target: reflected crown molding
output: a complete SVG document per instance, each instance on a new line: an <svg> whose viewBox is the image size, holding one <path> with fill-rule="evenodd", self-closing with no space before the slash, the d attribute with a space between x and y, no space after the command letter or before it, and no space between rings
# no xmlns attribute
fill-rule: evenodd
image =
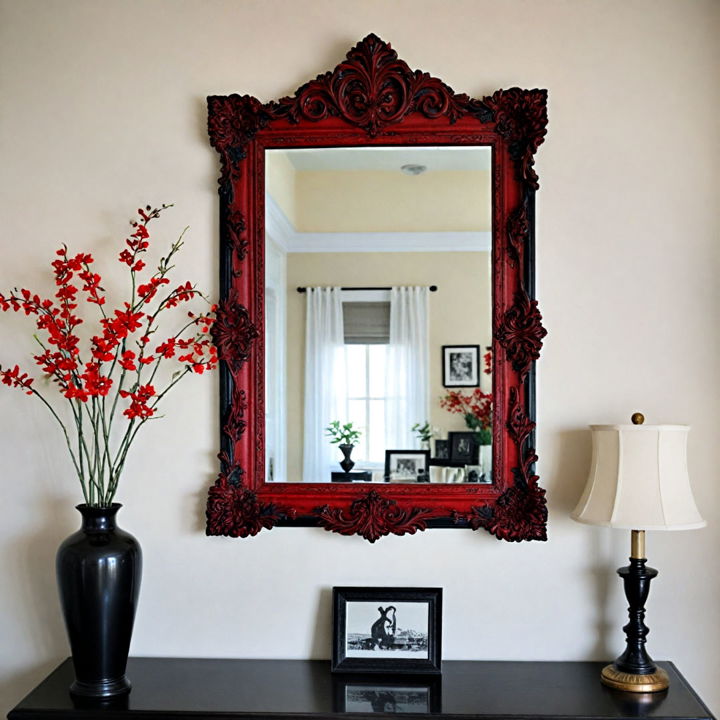
<svg viewBox="0 0 720 720"><path fill-rule="evenodd" d="M492 232L473 231L463 232L342 232L334 233L320 232L316 233L298 232L272 196L265 193L266 230L287 253L357 252L489 252L491 247Z"/></svg>

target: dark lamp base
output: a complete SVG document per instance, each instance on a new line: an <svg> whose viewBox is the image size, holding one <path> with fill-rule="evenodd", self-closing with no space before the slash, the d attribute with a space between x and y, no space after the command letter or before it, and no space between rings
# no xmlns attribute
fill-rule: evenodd
<svg viewBox="0 0 720 720"><path fill-rule="evenodd" d="M601 675L601 682L605 685L614 689L630 692L645 693L659 692L667 689L669 685L669 679L668 674L664 669L657 667L654 673L646 674L636 674L618 670L613 663L603 668Z"/></svg>

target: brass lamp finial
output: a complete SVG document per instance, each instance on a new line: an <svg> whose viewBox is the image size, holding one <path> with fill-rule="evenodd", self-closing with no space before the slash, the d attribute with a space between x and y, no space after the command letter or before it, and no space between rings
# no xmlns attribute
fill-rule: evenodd
<svg viewBox="0 0 720 720"><path fill-rule="evenodd" d="M644 422L645 418L643 414L639 412L635 412L631 417L631 420L634 425L642 425Z"/></svg>

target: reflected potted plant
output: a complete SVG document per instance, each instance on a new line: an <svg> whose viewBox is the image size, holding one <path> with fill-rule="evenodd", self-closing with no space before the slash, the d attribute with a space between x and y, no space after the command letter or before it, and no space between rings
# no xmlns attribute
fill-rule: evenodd
<svg viewBox="0 0 720 720"><path fill-rule="evenodd" d="M85 501L76 507L82 516L81 528L63 542L58 551L56 565L60 599L71 647L76 677L70 691L78 696L105 698L126 693L131 689L125 672L141 579L142 553L136 538L117 527L115 517L121 505L113 502L129 451L140 429L157 417L160 402L186 375L216 368L217 354L209 333L214 320L214 306L201 313L185 312L168 325L164 320L192 301L206 298L189 282L173 286L169 278L175 256L183 246L183 233L152 271L145 271L150 239L148 227L170 205L140 209L118 258L128 276L128 296L111 310L101 276L94 270L94 258L88 253L71 254L64 244L51 264L55 288L54 298L45 298L24 288L0 295L0 309L32 316L36 325L37 354L32 357L45 377L38 382L18 366L0 366L1 382L35 397L45 406L61 430ZM84 322L79 304L95 310L95 328ZM165 372L170 360L175 365L174 372Z"/></svg>
<svg viewBox="0 0 720 720"><path fill-rule="evenodd" d="M432 427L428 421L422 424L416 423L411 427L411 431L415 433L421 445L421 449L430 449L430 442L437 432L436 428Z"/></svg>
<svg viewBox="0 0 720 720"><path fill-rule="evenodd" d="M361 431L353 428L353 423L351 422L341 425L340 421L336 421L331 422L325 430L326 436L330 438L330 444L337 444L343 455L343 459L340 464L344 472L349 473L355 464L351 458L351 454L354 447L354 443L361 437Z"/></svg>

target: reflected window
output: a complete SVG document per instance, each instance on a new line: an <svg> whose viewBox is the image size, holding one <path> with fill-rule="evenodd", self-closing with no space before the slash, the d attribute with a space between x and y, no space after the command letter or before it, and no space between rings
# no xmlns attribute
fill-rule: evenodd
<svg viewBox="0 0 720 720"><path fill-rule="evenodd" d="M386 383L390 326L390 300L370 302L343 300L344 337L346 348L347 378L353 380L348 383L348 418L362 434L354 451L355 459L369 469L383 467L385 447Z"/></svg>

